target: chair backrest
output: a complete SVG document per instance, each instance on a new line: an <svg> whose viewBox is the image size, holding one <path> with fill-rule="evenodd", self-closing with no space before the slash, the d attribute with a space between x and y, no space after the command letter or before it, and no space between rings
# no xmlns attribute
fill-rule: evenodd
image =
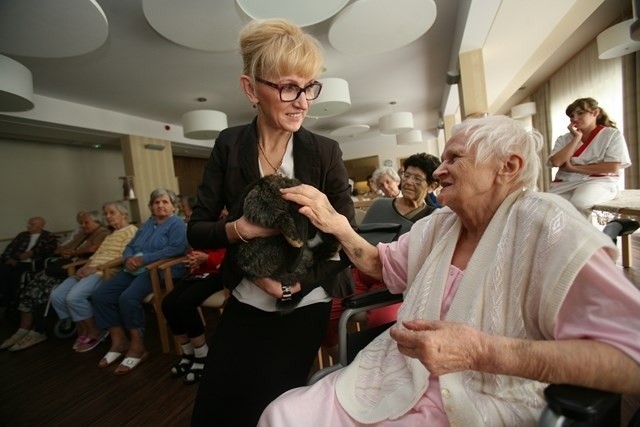
<svg viewBox="0 0 640 427"><path fill-rule="evenodd" d="M409 231L413 223L397 212L393 206L393 199L389 198L378 198L371 204L358 227L358 233L370 243L374 245L378 243L387 243L396 240L400 235Z"/></svg>
<svg viewBox="0 0 640 427"><path fill-rule="evenodd" d="M413 222L407 219L396 211L393 206L393 198L377 198L368 209L362 221L361 225L364 225L372 223L393 223L400 224L400 234L404 234L410 230L413 224Z"/></svg>

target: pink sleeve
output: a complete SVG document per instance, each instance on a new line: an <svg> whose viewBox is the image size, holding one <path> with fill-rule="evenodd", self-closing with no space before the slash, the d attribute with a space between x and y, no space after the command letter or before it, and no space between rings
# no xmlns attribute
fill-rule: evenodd
<svg viewBox="0 0 640 427"><path fill-rule="evenodd" d="M620 267L614 264L604 250L600 249L587 262L577 276L560 309L555 327L555 339L568 339L585 338L607 343L619 349L640 363L640 292L623 274Z"/></svg>
<svg viewBox="0 0 640 427"><path fill-rule="evenodd" d="M377 245L380 259L382 263L383 274L382 279L385 284L391 293L397 294L401 293L406 289L407 285L408 253L409 233L405 233L398 238L398 240L387 244L381 243Z"/></svg>

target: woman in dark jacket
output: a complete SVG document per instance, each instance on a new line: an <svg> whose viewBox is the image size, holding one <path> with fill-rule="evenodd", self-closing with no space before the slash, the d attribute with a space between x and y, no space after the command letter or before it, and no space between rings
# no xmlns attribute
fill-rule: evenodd
<svg viewBox="0 0 640 427"><path fill-rule="evenodd" d="M295 178L324 192L335 210L344 214L355 225L354 212L347 175L337 142L314 134L301 127L311 102L318 97L322 85L315 80L322 68L322 56L316 41L297 27L281 19L249 23L239 37L245 66L240 81L245 94L258 111L253 123L224 130L217 139L198 191L198 201L189 222L188 239L194 249L225 247L259 237L266 237L278 232L251 223L242 214L243 194L247 187L263 176L277 174ZM267 277L250 281L241 274L234 257L228 252L223 265L226 285L232 292L210 344L205 373L199 388L192 419L192 425L209 425L212 421L227 426L254 426L265 406L282 392L305 383L327 326L331 298L326 290L335 293L336 288L353 286L348 269L341 261L327 261L316 264L309 275L290 287ZM303 299L291 313L283 314L277 311L276 303L298 293ZM219 217L226 205L230 215L221 221Z"/></svg>

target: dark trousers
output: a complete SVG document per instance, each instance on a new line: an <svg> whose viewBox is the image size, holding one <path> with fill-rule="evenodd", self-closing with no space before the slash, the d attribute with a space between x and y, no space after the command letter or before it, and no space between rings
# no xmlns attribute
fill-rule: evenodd
<svg viewBox="0 0 640 427"><path fill-rule="evenodd" d="M162 305L162 311L173 335L186 335L191 338L194 338L204 334L204 328L197 309L209 296L223 289L222 279L220 274L210 274L204 278L201 278L188 276L177 282L173 290L163 298Z"/></svg>
<svg viewBox="0 0 640 427"><path fill-rule="evenodd" d="M238 301L232 296L228 301L215 332L210 342L204 377L199 386L191 421L192 426L254 427L265 407L279 395L290 389L305 385L321 341L326 332L331 306L330 302L314 304L297 309L286 315L261 311Z"/></svg>
<svg viewBox="0 0 640 427"><path fill-rule="evenodd" d="M0 265L0 306L5 306L13 308L17 308L21 279L23 274L28 271L32 271L32 263L19 262L15 265L3 264Z"/></svg>

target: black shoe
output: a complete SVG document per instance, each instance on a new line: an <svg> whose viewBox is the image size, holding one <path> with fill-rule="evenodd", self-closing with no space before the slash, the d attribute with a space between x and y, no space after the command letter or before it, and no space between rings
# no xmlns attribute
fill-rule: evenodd
<svg viewBox="0 0 640 427"><path fill-rule="evenodd" d="M640 226L640 222L626 218L617 218L607 223L602 231L612 239L614 243L617 243L617 237L631 234L636 231Z"/></svg>

